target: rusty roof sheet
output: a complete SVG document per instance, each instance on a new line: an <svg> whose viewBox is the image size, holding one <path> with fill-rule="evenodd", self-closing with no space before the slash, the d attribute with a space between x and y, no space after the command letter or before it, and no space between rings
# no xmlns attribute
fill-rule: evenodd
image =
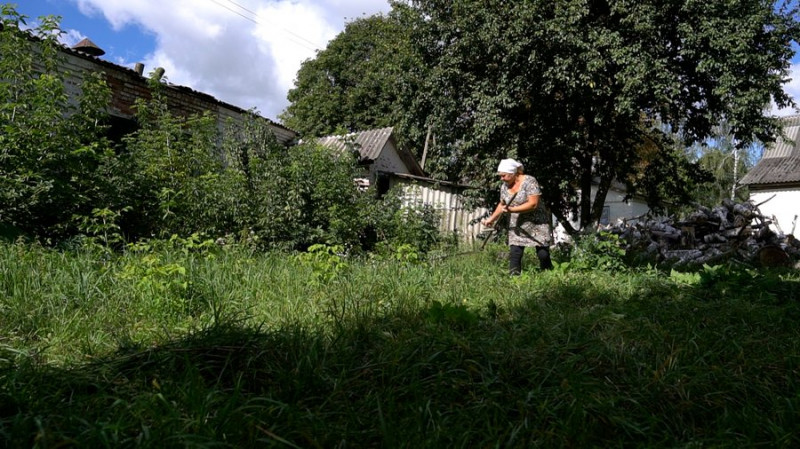
<svg viewBox="0 0 800 449"><path fill-rule="evenodd" d="M757 164L742 179L740 183L746 185L758 185L792 183L800 182L800 116L791 116L784 119L784 137L780 137L765 149L764 154Z"/></svg>

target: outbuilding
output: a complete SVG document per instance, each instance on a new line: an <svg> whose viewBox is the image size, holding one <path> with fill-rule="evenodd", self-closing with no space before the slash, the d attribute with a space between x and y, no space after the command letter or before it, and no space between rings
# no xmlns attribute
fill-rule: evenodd
<svg viewBox="0 0 800 449"><path fill-rule="evenodd" d="M764 216L772 219L773 230L778 233L800 237L800 226L798 226L798 216L800 216L800 114L784 118L784 135L765 148L763 156L756 165L741 179L740 184L748 186L750 191L750 200L757 205Z"/></svg>

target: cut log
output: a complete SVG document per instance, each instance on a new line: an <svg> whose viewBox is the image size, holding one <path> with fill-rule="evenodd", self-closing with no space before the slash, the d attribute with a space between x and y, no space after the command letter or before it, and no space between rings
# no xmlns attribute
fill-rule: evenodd
<svg viewBox="0 0 800 449"><path fill-rule="evenodd" d="M757 255L760 264L764 267L788 267L792 265L789 255L777 245L771 244L763 247L758 250Z"/></svg>

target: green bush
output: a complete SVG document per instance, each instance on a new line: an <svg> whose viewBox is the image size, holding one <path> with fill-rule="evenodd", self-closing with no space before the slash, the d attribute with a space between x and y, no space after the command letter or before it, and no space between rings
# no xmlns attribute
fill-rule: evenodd
<svg viewBox="0 0 800 449"><path fill-rule="evenodd" d="M61 33L53 17L42 17L37 27L27 31L38 39L38 45L17 28L26 20L7 4L0 4L0 88L0 229L7 229L2 233L35 236L44 241L57 241L76 233L77 222L72 219L76 216L89 216L110 190L103 169L114 158L109 143L104 137L105 108L110 98L110 92L101 73L87 75L81 84L79 97L69 99L65 85L65 74L59 66L62 57L57 39Z"/></svg>
<svg viewBox="0 0 800 449"><path fill-rule="evenodd" d="M579 236L575 240L574 244L566 249L567 261L559 263L559 267L580 270L591 270L595 269L610 270L620 270L627 269L626 258L626 251L624 247L624 242L620 240L619 236L610 232L600 231L593 233Z"/></svg>
<svg viewBox="0 0 800 449"><path fill-rule="evenodd" d="M69 100L60 66L61 55L56 38L60 32L57 21L48 18L33 32L41 41L40 48L15 28L24 19L6 4L2 8L3 25L14 32L0 32L0 129L0 235L31 237L43 242L71 246L85 244L121 250L126 242L196 235L248 243L259 249L305 250L314 245L342 246L347 254L376 247L407 259L429 250L440 240L436 211L424 204L405 204L399 190L379 200L372 192L359 192L353 180L363 172L352 152L339 153L312 143L286 148L278 143L267 121L253 114L220 128L213 113L180 118L170 111L161 78L150 78L151 98L136 101L137 130L123 137L115 148L105 136L104 114L111 92L102 76L87 75L78 103Z"/></svg>
<svg viewBox="0 0 800 449"><path fill-rule="evenodd" d="M397 187L392 189L379 201L373 203L369 219L376 233L378 240L378 250L382 252L395 253L401 248L413 248L416 252L425 253L442 241L442 235L439 229L440 218L432 206L418 201L410 202L403 197L402 189Z"/></svg>

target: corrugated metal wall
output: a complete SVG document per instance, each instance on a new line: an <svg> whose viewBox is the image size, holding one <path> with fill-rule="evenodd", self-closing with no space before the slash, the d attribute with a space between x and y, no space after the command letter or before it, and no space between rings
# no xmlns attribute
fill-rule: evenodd
<svg viewBox="0 0 800 449"><path fill-rule="evenodd" d="M474 242L477 236L484 228L479 222L482 217L487 216L489 211L485 208L466 209L463 204L463 199L459 193L457 187L425 183L394 177L392 184L402 186L405 198L405 204L419 203L428 204L441 214L440 228L443 233L450 234L455 231L462 241L470 244Z"/></svg>

